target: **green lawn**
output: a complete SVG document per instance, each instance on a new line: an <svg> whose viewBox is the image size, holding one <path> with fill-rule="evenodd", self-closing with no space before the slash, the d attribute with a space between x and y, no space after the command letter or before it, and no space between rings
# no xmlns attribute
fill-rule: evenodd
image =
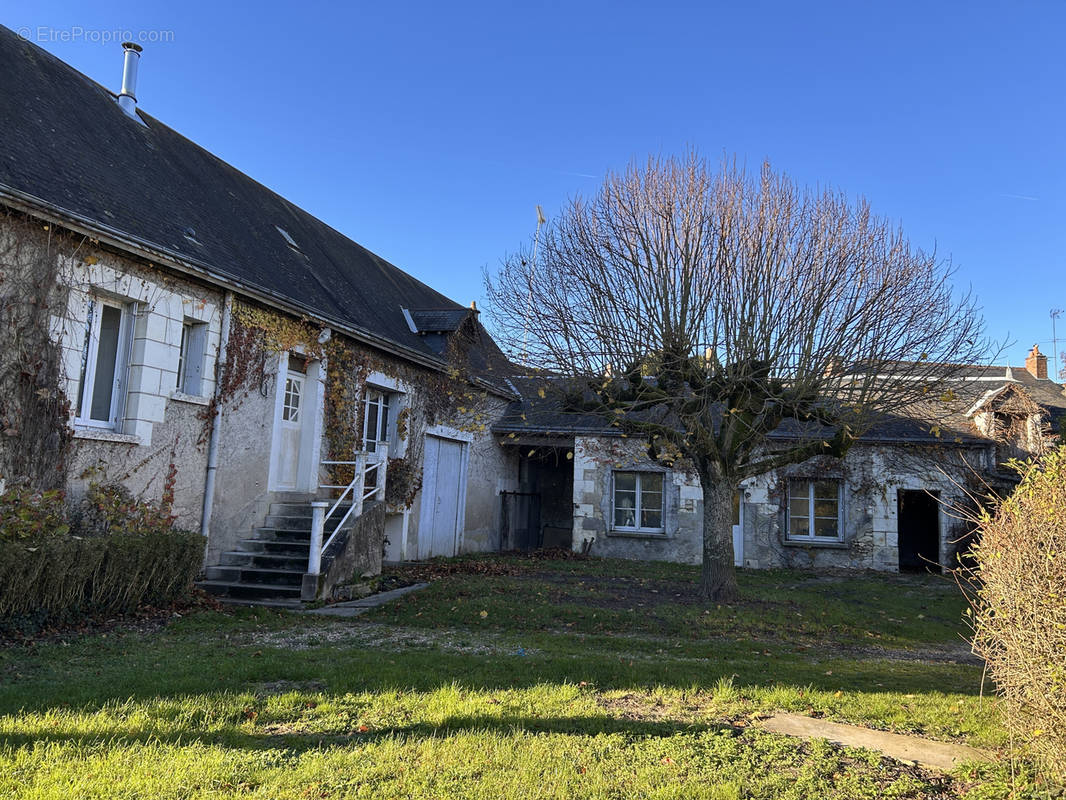
<svg viewBox="0 0 1066 800"><path fill-rule="evenodd" d="M708 608L695 597L698 570L668 565L596 560L534 560L502 556L407 567L401 578L433 577L431 587L359 618L343 620L257 610L193 612L152 633L122 630L0 650L0 798L362 797L819 798L1042 797L1024 765L962 768L948 777L882 759L873 753L790 739L758 730L758 719L778 708L997 750L1006 744L994 700L980 695L982 672L962 638L964 601L951 581L934 577L824 576L795 572L742 572L742 602Z"/></svg>

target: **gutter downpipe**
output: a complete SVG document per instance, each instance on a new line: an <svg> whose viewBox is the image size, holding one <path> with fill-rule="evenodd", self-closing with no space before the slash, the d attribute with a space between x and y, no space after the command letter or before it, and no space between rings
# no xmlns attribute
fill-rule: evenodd
<svg viewBox="0 0 1066 800"><path fill-rule="evenodd" d="M226 289L223 303L219 349L219 354L216 360L215 371L214 412L212 416L209 440L200 532L204 539L205 557L208 545L218 462L222 404L221 381L224 366L228 358L228 344L234 293Z"/></svg>

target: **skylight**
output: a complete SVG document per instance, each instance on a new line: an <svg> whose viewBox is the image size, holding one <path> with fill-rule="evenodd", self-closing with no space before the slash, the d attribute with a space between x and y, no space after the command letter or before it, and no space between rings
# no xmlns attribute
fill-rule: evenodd
<svg viewBox="0 0 1066 800"><path fill-rule="evenodd" d="M289 246L295 250L299 251L300 249L298 245L291 235L284 229L278 226L275 226L276 229L284 239Z"/></svg>

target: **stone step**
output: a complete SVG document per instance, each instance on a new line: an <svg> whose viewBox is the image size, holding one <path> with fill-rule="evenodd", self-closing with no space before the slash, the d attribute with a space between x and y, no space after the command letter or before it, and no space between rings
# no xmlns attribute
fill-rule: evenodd
<svg viewBox="0 0 1066 800"><path fill-rule="evenodd" d="M269 515L293 516L310 518L312 511L309 501L305 503L271 503L268 510Z"/></svg>
<svg viewBox="0 0 1066 800"><path fill-rule="evenodd" d="M301 592L301 585L248 584L234 581L210 580L197 582L197 586L212 595L245 601L299 599Z"/></svg>
<svg viewBox="0 0 1066 800"><path fill-rule="evenodd" d="M306 571L308 560L306 548L302 554L283 553L279 554L271 553L240 551L229 551L222 553L222 562L220 566L289 570L290 571Z"/></svg>
<svg viewBox="0 0 1066 800"><path fill-rule="evenodd" d="M301 584L306 565L298 570L255 567L231 566L209 566L205 568L205 574L208 580L260 585L283 586L297 586Z"/></svg>
<svg viewBox="0 0 1066 800"><path fill-rule="evenodd" d="M256 528L254 532L254 540L274 542L301 543L305 546L309 546L310 536L310 531L299 531L270 528Z"/></svg>
<svg viewBox="0 0 1066 800"><path fill-rule="evenodd" d="M307 558L310 549L309 539L301 541L262 539L241 539L238 544L240 551L252 554L265 554Z"/></svg>
<svg viewBox="0 0 1066 800"><path fill-rule="evenodd" d="M310 515L307 516L277 515L272 514L265 517L264 527L285 530L297 530L310 531L312 521Z"/></svg>
<svg viewBox="0 0 1066 800"><path fill-rule="evenodd" d="M310 547L312 512L310 501L300 503L297 495L271 505L263 526L254 529L253 538L241 539L236 549L222 553L220 564L207 567L205 571L206 580L197 585L226 602L248 605L280 605L286 607L299 607L299 600ZM327 538L334 532L340 519L351 509L350 503L336 508L332 518L326 521L325 534Z"/></svg>
<svg viewBox="0 0 1066 800"><path fill-rule="evenodd" d="M310 517L306 518L302 518L287 516L282 516L268 515L265 520L264 527L280 530L285 530L310 532L312 524ZM324 530L327 534L335 530L343 515L339 515L334 519L325 520L324 525ZM348 524L351 520L349 517Z"/></svg>
<svg viewBox="0 0 1066 800"><path fill-rule="evenodd" d="M268 514L274 516L287 516L305 518L310 519L312 515L312 508L309 501L306 503L271 503L268 510ZM340 505L334 513L335 518L342 515L350 508L351 504L346 502ZM333 501L329 499L330 506L332 506Z"/></svg>

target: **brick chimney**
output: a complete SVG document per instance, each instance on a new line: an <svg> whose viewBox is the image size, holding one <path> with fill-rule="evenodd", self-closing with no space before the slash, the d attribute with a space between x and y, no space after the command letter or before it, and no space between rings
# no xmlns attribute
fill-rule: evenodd
<svg viewBox="0 0 1066 800"><path fill-rule="evenodd" d="M1033 349L1027 356L1025 364L1027 371L1037 379L1048 379L1048 374L1047 364L1048 360L1046 356L1040 353L1038 345L1034 345Z"/></svg>

